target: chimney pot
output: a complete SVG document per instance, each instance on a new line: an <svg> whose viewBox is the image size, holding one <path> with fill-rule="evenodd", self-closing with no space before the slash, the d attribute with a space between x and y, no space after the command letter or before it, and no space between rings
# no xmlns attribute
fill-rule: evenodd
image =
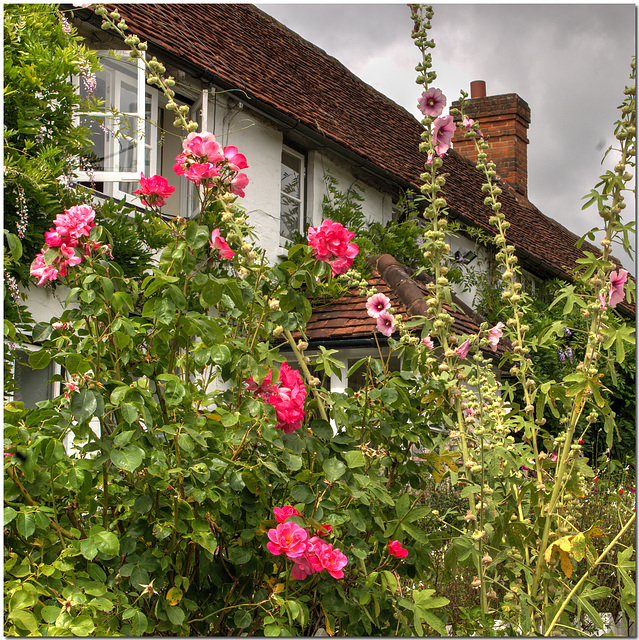
<svg viewBox="0 0 639 640"><path fill-rule="evenodd" d="M485 81L481 80L477 80L470 83L470 95L471 99L477 98L486 97L486 85Z"/></svg>

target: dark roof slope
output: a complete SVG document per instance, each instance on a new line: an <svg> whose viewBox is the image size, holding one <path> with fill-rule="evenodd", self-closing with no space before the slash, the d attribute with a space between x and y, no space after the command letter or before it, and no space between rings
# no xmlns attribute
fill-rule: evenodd
<svg viewBox="0 0 639 640"><path fill-rule="evenodd" d="M117 4L118 9L133 33L195 69L213 76L220 86L245 92L247 105L253 100L267 105L396 177L398 181L418 189L425 158L418 148L422 126L410 113L356 77L338 61L252 5L231 3L202 4L198 3L144 4ZM583 253L575 247L577 236L541 213L535 206L504 183L502 187L502 211L511 225L508 236L529 270L540 275L567 276ZM468 160L452 150L445 156L443 170L447 174L445 192L449 205L462 221L492 232L488 222L490 211L483 203L482 177ZM596 248L586 243L583 247L598 253Z"/></svg>

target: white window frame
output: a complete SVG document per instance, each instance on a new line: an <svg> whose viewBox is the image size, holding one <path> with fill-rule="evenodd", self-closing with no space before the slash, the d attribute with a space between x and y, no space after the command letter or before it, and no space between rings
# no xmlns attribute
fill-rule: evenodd
<svg viewBox="0 0 639 640"><path fill-rule="evenodd" d="M305 195L306 165L306 160L304 155L286 146L283 146L280 167L283 167L283 157L285 153L300 161L300 182L299 189L300 193L299 198L285 194L281 189L281 181L280 185L280 247L285 247L286 243L292 241L285 236L281 235L282 196L286 195L300 202L299 212L298 231L303 234L306 215L305 208Z"/></svg>
<svg viewBox="0 0 639 640"><path fill-rule="evenodd" d="M146 108L147 96L151 97L151 124L159 118L159 103L157 90L146 85L144 59L129 59L127 51L115 51L115 58L137 66L137 111L123 114L136 120L136 136L135 171L100 170L91 172L83 171L78 171L77 177L80 182L99 182L104 183L104 191L106 195L118 198L125 198L134 202L131 195L121 190L119 186L119 182L129 182L138 185L141 172L153 175L157 166L158 152L157 137L151 136L149 140L146 131L147 127ZM116 95L111 97L109 103L105 104L105 110L84 112L77 114L75 119L76 125L80 124L80 117L96 117L108 121L109 117L108 106L116 106L119 102L120 81L113 82ZM110 52L99 50L95 52L100 58L108 58ZM148 148L150 159L150 167L146 167L146 152ZM81 80L79 76L74 76L73 80L77 87ZM116 70L112 70L116 77L121 74Z"/></svg>

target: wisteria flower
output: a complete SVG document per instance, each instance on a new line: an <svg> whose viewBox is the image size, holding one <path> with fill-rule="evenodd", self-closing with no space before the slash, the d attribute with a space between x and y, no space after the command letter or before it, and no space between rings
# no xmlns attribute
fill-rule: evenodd
<svg viewBox="0 0 639 640"><path fill-rule="evenodd" d="M423 92L418 101L418 108L424 116L431 117L437 117L441 115L446 104L446 97L439 88L430 88L427 91Z"/></svg>
<svg viewBox="0 0 639 640"><path fill-rule="evenodd" d="M625 298L624 286L627 280L628 272L624 269L619 269L619 271L612 271L609 276L610 283L609 287L608 304L611 308L615 308L617 304Z"/></svg>
<svg viewBox="0 0 639 640"><path fill-rule="evenodd" d="M470 339L465 340L460 346L455 349L455 353L462 359L466 358L468 354L470 346Z"/></svg>
<svg viewBox="0 0 639 640"><path fill-rule="evenodd" d="M277 507L273 509L276 521L279 523L284 523L289 517L294 516L302 516L294 507L287 505L281 508Z"/></svg>
<svg viewBox="0 0 639 640"><path fill-rule="evenodd" d="M394 540L396 541L389 541L388 548L389 554L395 557L399 558L408 557L408 550L402 547L400 541Z"/></svg>
<svg viewBox="0 0 639 640"><path fill-rule="evenodd" d="M378 331L387 337L389 337L394 333L395 329L395 320L394 316L387 311L382 311L377 318L377 323L376 327Z"/></svg>
<svg viewBox="0 0 639 640"><path fill-rule="evenodd" d="M346 556L338 549L333 549L333 545L319 541L313 546L313 555L309 557L311 566L317 571L326 569L331 576L338 579L344 576L343 568L348 562Z"/></svg>
<svg viewBox="0 0 639 640"><path fill-rule="evenodd" d="M140 188L132 192L141 196L141 202L148 207L163 207L166 203L166 198L175 191L175 187L169 185L167 180L163 176L155 175L146 179L142 171L140 179Z"/></svg>
<svg viewBox="0 0 639 640"><path fill-rule="evenodd" d="M503 327L505 327L504 323L499 322L489 330L488 342L492 351L496 352L498 344L503 334Z"/></svg>
<svg viewBox="0 0 639 640"><path fill-rule="evenodd" d="M435 345L429 333L425 338L422 339L422 343L429 349L432 350Z"/></svg>
<svg viewBox="0 0 639 640"><path fill-rule="evenodd" d="M390 308L391 302L387 296L381 293L377 293L368 298L366 305L368 315L373 318L378 318L380 314Z"/></svg>
<svg viewBox="0 0 639 640"><path fill-rule="evenodd" d="M276 529L270 529L267 534L269 539L267 546L268 550L274 555L279 555L283 553L290 558L296 558L301 556L306 552L308 535L307 531L298 525L292 522L286 522L277 525Z"/></svg>
<svg viewBox="0 0 639 640"><path fill-rule="evenodd" d="M455 131L455 126L452 115L448 115L446 116L441 116L436 119L433 129L432 138L436 153L442 158L450 148L453 135Z"/></svg>
<svg viewBox="0 0 639 640"><path fill-rule="evenodd" d="M219 228L217 228L212 231L211 238L209 244L213 249L217 249L222 257L226 259L231 259L235 256L235 252L231 250L225 239L221 237Z"/></svg>

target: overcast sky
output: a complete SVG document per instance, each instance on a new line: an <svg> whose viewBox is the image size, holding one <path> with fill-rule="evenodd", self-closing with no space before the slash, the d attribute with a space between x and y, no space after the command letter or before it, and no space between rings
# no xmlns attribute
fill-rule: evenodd
<svg viewBox="0 0 639 640"><path fill-rule="evenodd" d="M632 4L435 4L431 32L437 47L431 52L438 77L432 86L439 87L448 98L448 107L473 80L485 80L488 94L518 93L531 108L528 154L528 197L543 213L580 235L600 223L594 209L581 210L584 195L592 189L605 169L614 167L618 155L611 151L605 164L600 164L605 150L615 143L613 128L629 77L631 56L635 54L636 5ZM412 25L409 8L403 4L257 4L260 8L343 63L352 72L420 118L416 105L421 90L414 80L419 53L410 36ZM635 216L634 198L627 203L627 219ZM628 268L634 268L618 249L614 252Z"/></svg>

